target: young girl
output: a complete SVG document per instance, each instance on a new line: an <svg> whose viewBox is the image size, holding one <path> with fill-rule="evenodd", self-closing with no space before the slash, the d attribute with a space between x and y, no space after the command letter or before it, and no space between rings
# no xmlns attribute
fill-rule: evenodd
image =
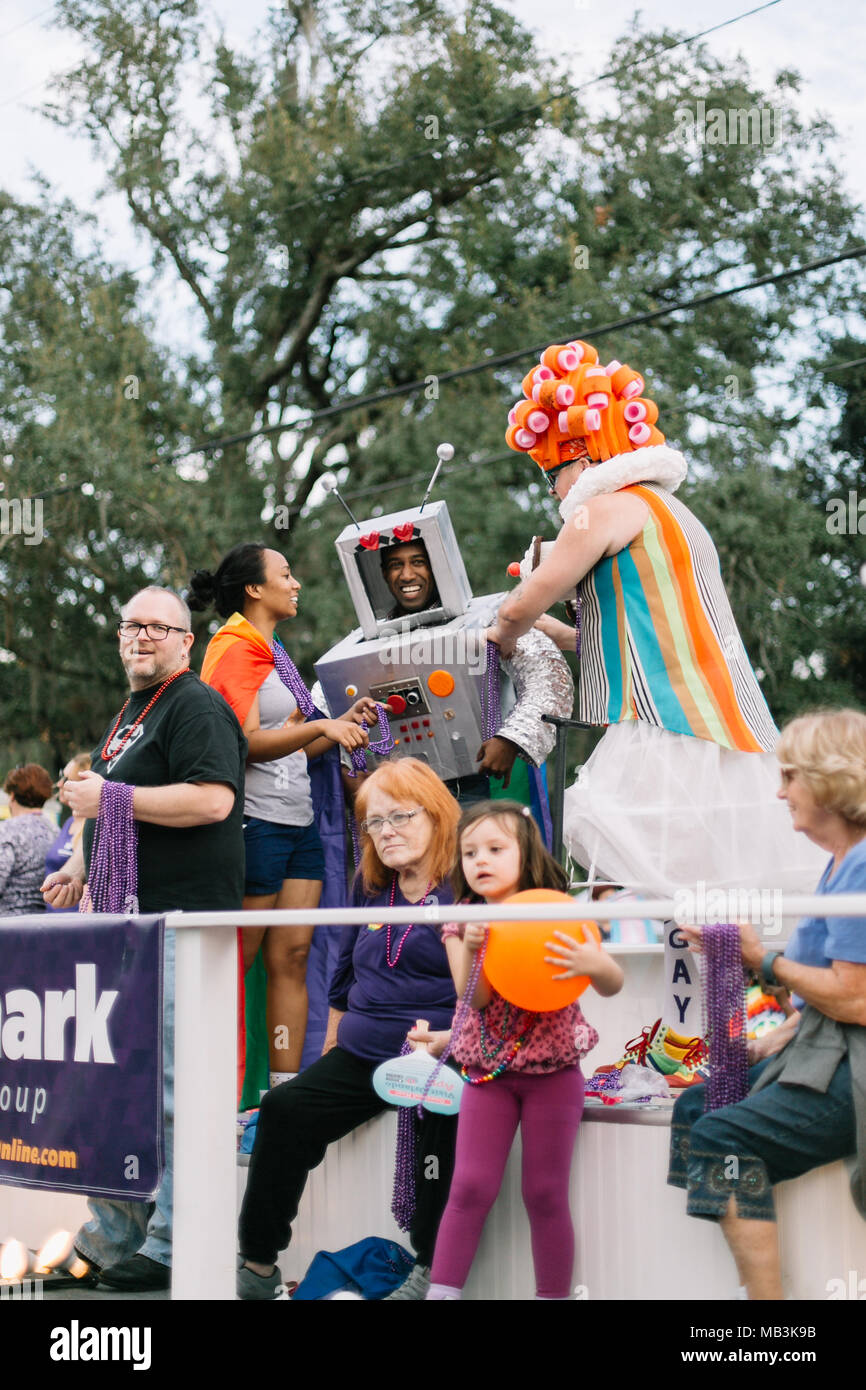
<svg viewBox="0 0 866 1390"><path fill-rule="evenodd" d="M467 1081L459 1114L455 1171L436 1246L428 1299L459 1299L476 1251L486 1216L497 1196L517 1125L522 1125L523 1195L530 1222L538 1300L569 1299L575 1251L568 1192L572 1152L583 1107L584 1080L578 1063L598 1040L576 1001L557 1011L532 1014L516 1008L493 991L481 976L469 1009L457 1010L452 1049ZM510 801L476 803L463 815L458 832L459 860L454 876L455 901L498 903L525 888L567 888L566 874L545 849L528 809ZM620 990L624 975L614 960L595 943L579 944L565 932L552 930L545 961L563 968L555 980L587 975L598 993L609 996ZM442 931L459 999L471 976L476 953L485 943L486 929L478 924L446 925Z"/></svg>

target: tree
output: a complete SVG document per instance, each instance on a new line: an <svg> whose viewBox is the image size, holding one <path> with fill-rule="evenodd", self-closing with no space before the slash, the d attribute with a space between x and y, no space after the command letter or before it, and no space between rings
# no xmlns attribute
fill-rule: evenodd
<svg viewBox="0 0 866 1390"><path fill-rule="evenodd" d="M311 598L291 645L304 670L353 620L331 544L343 518L315 489L321 474L334 468L361 516L417 502L443 437L457 446L456 462L443 480L477 593L503 588L505 564L557 521L529 460L503 449L504 418L534 353L492 370L491 356L582 335L644 370L666 434L696 465L688 496L718 540L732 599L776 712L787 713L818 678L799 679L819 649L832 667L842 638L832 614L853 583L827 552L825 517L799 488L809 441L790 367L807 340L816 364L832 355L808 324L859 302L861 279L853 263L604 335L591 328L837 252L855 240L858 220L832 159L833 131L798 114L796 74L782 73L769 94L757 89L743 61L723 64L676 33L630 30L611 52L611 98L600 114L588 108L515 21L493 5L299 0L276 13L258 51L241 55L208 31L191 0L60 0L59 14L87 45L87 58L58 82L52 118L88 137L106 167L106 188L122 194L155 262L199 314L200 339L181 362L161 351L130 283L121 313L160 383L136 436L135 471L117 465L118 438L98 412L89 424L101 472L93 479L120 556L139 555L118 588L144 569L178 584L241 538L265 535L287 551ZM764 107L781 111L785 138L765 142L737 118L717 144L699 122L700 111L747 112ZM92 551L100 532L97 503L76 500L66 515L80 551ZM36 459L41 434L15 437L16 468ZM200 438L243 436L275 425L273 432L195 452ZM111 347L101 370L134 371ZM145 502L160 516L143 526Z"/></svg>

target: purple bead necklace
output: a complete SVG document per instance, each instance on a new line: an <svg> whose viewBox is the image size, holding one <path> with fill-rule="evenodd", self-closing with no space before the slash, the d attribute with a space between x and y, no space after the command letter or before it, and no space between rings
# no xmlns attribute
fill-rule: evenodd
<svg viewBox="0 0 866 1390"><path fill-rule="evenodd" d="M452 1045L449 1041L426 1082L421 1102L415 1107L401 1107L398 1114L394 1185L391 1210L400 1230L409 1231L414 1216L416 1203L415 1165L416 1159L416 1123L423 1115L423 1102L434 1085L451 1052ZM462 1023L478 984L487 943L486 938L483 946L476 952L466 989L457 1006L452 1027L452 1038ZM401 1049L401 1056L407 1055L413 1050L407 1041Z"/></svg>
<svg viewBox="0 0 866 1390"><path fill-rule="evenodd" d="M393 970L398 963L404 944L415 924L411 923L407 926L406 930L399 942L396 953L392 961L391 954L391 936L392 924L388 921L386 933L386 962L389 968ZM389 909L394 906L398 876L395 872L392 879L389 904ZM428 883L421 900L417 905L423 907L426 903L428 894L433 885L432 879Z"/></svg>
<svg viewBox="0 0 866 1390"><path fill-rule="evenodd" d="M368 745L369 751L379 756L388 756L395 746L390 730L390 726L381 704L377 709L379 739L376 741L370 740ZM353 749L350 755L352 764L351 777L367 771L366 752L365 748ZM366 731L369 727L366 721L362 721L361 728Z"/></svg>
<svg viewBox="0 0 866 1390"><path fill-rule="evenodd" d="M483 742L494 737L501 721L499 667L499 646L489 640L486 645L486 662L482 717L483 721Z"/></svg>
<svg viewBox="0 0 866 1390"><path fill-rule="evenodd" d="M746 1004L739 929L735 924L711 924L703 927L702 934L705 962L703 985L705 1020L709 1053L709 1073L706 1085L705 1110L709 1111L743 1100L749 1091Z"/></svg>
<svg viewBox="0 0 866 1390"><path fill-rule="evenodd" d="M295 665L282 645L276 638L271 645L274 658L274 664L278 677L293 695L299 708L306 718L310 718L316 711L309 691Z"/></svg>
<svg viewBox="0 0 866 1390"><path fill-rule="evenodd" d="M88 884L79 906L79 911L128 915L138 913L137 829L133 808L134 786L105 780L102 786L94 836Z"/></svg>

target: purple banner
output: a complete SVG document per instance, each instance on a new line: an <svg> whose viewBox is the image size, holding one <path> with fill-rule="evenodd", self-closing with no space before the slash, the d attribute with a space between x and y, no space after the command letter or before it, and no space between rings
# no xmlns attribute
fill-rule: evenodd
<svg viewBox="0 0 866 1390"><path fill-rule="evenodd" d="M81 916L61 926L56 915L0 918L0 1182L128 1200L150 1200L159 1185L163 1168L162 976L163 972L163 917Z"/></svg>

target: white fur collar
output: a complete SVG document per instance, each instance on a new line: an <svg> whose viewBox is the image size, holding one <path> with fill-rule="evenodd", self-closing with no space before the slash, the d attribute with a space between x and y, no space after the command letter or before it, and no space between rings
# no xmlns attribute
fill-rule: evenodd
<svg viewBox="0 0 866 1390"><path fill-rule="evenodd" d="M670 492L675 492L687 474L687 462L681 453L664 444L641 448L584 468L560 505L560 514L564 522L568 522L578 507L594 496L615 492L630 485L640 483L656 483Z"/></svg>

